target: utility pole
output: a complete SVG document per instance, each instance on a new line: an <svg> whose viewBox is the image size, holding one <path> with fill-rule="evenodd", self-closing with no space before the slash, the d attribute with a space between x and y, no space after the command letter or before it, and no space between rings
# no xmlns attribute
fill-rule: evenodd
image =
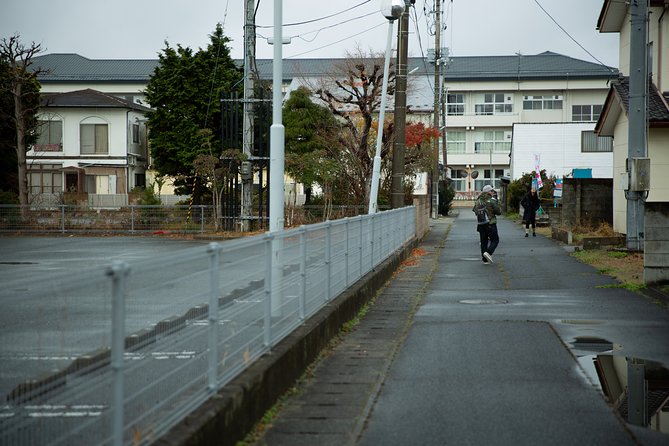
<svg viewBox="0 0 669 446"><path fill-rule="evenodd" d="M645 208L643 198L648 186L649 163L646 157L647 136L646 134L648 81L647 66L648 61L647 46L647 4L646 0L630 2L631 27L630 32L630 55L628 145L627 171L629 188L627 192L627 249L642 250L644 238L644 212Z"/></svg>
<svg viewBox="0 0 669 446"><path fill-rule="evenodd" d="M394 137L392 167L391 192L391 207L394 209L404 207L404 184L403 186L404 175L406 130L406 99L407 77L408 43L408 32L410 7L416 0L405 0L405 8L399 20L398 31L397 58L395 81L394 124Z"/></svg>
<svg viewBox="0 0 669 446"><path fill-rule="evenodd" d="M250 160L253 156L254 136L253 106L254 90L254 81L251 67L255 62L255 0L245 0L244 50L244 82L243 86L244 90L243 107L243 152L246 156L248 161L244 162L242 170L241 217L241 230L245 232L250 230L250 220L252 212L252 200L253 170Z"/></svg>
<svg viewBox="0 0 669 446"><path fill-rule="evenodd" d="M434 80L434 111L433 109L434 126L437 130L440 126L439 114L440 110L440 73L441 43L440 39L441 23L441 0L434 0L435 10L435 25ZM433 142L434 162L432 172L432 211L431 215L434 220L438 217L438 210L439 200L438 193L439 171L439 139L435 138Z"/></svg>

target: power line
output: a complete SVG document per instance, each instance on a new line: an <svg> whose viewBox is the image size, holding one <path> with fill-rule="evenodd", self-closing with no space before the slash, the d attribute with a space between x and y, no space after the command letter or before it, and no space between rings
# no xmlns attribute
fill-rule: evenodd
<svg viewBox="0 0 669 446"><path fill-rule="evenodd" d="M331 25L326 26L316 30L301 33L296 35L290 36L290 38L299 38L307 42L313 42L321 31L341 25L346 24L359 19L378 14L377 12L370 12L370 13L350 19ZM312 39L308 39L303 37L301 37L310 34L314 34L312 33L316 33ZM259 34L258 33L258 37L268 40L268 38Z"/></svg>
<svg viewBox="0 0 669 446"><path fill-rule="evenodd" d="M414 18L413 22L416 29L416 33L418 37L419 46L421 54L421 59L423 63L426 74L428 71L428 69L426 61L426 57L423 49L421 36L420 31L418 25L418 17L416 11L415 5L412 5L412 9L414 14ZM429 86L434 96L435 92L434 87L431 82L429 76L427 78ZM427 14L426 17L426 22L427 20Z"/></svg>
<svg viewBox="0 0 669 446"><path fill-rule="evenodd" d="M590 52L573 37L545 10L543 6L539 2L538 0L534 0L539 7L558 27L574 42L589 55L596 61L601 65L606 68L613 73L613 70L602 62Z"/></svg>
<svg viewBox="0 0 669 446"><path fill-rule="evenodd" d="M343 13L347 12L363 5L370 2L372 0L366 0L362 2L349 8L333 14L315 19L299 22L285 24L281 25L284 27L301 25L315 22L327 19ZM266 25L264 26L258 25L257 28L273 28L273 25Z"/></svg>
<svg viewBox="0 0 669 446"><path fill-rule="evenodd" d="M368 32L381 26L387 24L387 22L383 22L374 26L362 31L352 35L346 37L339 40L322 46L317 48L300 53L296 54L286 57L286 59L294 58L303 55L331 46L362 34Z"/></svg>

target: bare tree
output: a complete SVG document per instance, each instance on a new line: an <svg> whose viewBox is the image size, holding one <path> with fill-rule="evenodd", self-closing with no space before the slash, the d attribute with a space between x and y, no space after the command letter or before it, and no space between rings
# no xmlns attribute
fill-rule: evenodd
<svg viewBox="0 0 669 446"><path fill-rule="evenodd" d="M374 115L380 107L383 82L383 70L384 60L382 55L365 54L359 49L352 53L348 53L345 62L335 67L337 72L329 78L325 78L319 85L312 88L318 98L324 102L333 114L341 118L347 131L339 134L338 147L343 148L342 153L337 154L339 159L347 165L346 173L348 177L344 182L350 189L350 193L360 205L368 202L375 146L374 135ZM394 93L395 76L392 66L388 78L387 94L391 97ZM391 147L390 141L385 137L381 155L383 159Z"/></svg>
<svg viewBox="0 0 669 446"><path fill-rule="evenodd" d="M35 117L40 105L39 98L39 84L36 77L44 71L38 70L29 70L33 57L42 51L41 44L31 43L28 47L21 43L19 34L16 34L8 38L3 38L0 42L0 58L7 67L7 83L9 92L13 99L13 111L2 111L14 124L16 132L16 150L18 162L18 178L19 202L22 207L22 217L27 217L28 191L28 182L26 154L28 147L28 136L35 131L36 125Z"/></svg>

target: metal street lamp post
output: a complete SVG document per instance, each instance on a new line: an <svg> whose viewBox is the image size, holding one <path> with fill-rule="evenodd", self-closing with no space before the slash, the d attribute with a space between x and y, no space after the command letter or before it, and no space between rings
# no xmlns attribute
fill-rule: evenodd
<svg viewBox="0 0 669 446"><path fill-rule="evenodd" d="M394 20L398 19L404 10L404 2L400 0L382 0L381 5L381 12L389 20L387 43L385 57L380 109L379 113L377 137L375 156L373 160L373 168L368 208L368 214L376 213L378 209L377 205L380 176L380 159L386 103L388 76L390 61L390 53L392 40Z"/></svg>

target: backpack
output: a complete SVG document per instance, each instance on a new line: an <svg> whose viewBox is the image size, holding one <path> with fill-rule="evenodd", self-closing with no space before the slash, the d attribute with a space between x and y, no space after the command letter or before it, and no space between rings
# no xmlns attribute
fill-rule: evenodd
<svg viewBox="0 0 669 446"><path fill-rule="evenodd" d="M489 220L487 212L485 203L481 203L477 202L473 209L473 211L477 217L477 221L478 225L488 224Z"/></svg>

